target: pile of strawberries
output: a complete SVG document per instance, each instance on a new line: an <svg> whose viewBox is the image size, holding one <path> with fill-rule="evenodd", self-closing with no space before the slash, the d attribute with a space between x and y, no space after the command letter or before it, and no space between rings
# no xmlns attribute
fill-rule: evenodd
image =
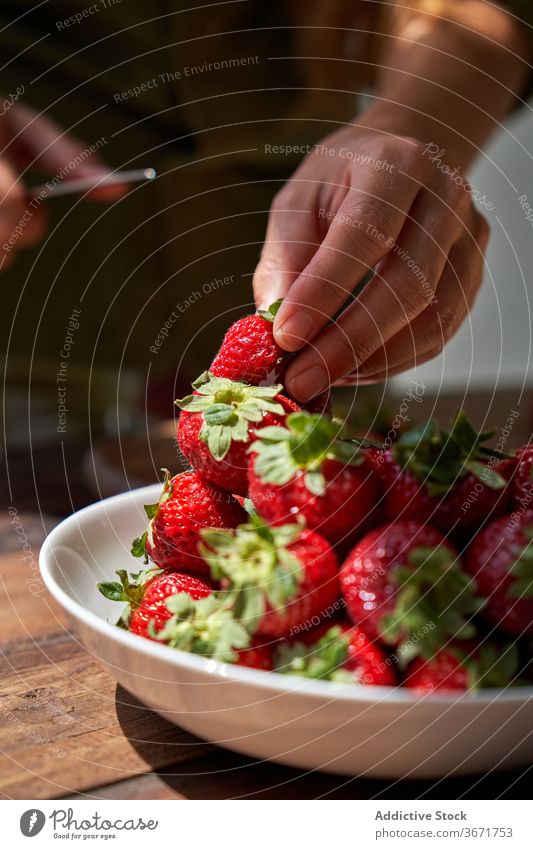
<svg viewBox="0 0 533 849"><path fill-rule="evenodd" d="M491 433L476 433L462 412L445 432L434 422L405 433L386 451L375 442L346 438L342 424L330 417L323 397L304 410L287 395L282 384L286 355L276 344L271 328L278 304L240 320L230 328L210 369L195 381L192 393L179 401L178 442L192 469L172 477L167 471L159 503L145 506L149 528L133 543L132 554L144 558L147 569L133 576L119 570L119 580L98 585L105 597L127 603L118 624L140 636L225 662L318 679L376 685L402 686L425 692L516 685L528 680L527 658L533 632L533 444L506 456L485 446Z"/></svg>

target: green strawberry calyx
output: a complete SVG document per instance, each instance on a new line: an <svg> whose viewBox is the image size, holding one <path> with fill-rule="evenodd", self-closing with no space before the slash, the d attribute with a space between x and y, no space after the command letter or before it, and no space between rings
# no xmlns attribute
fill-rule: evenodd
<svg viewBox="0 0 533 849"><path fill-rule="evenodd" d="M150 636L175 648L214 659L221 662L236 662L238 650L248 648L251 639L249 634L240 622L236 621L231 608L225 599L213 594L194 601L187 593L181 592L169 597L166 602L167 607L173 615L166 622L161 631L156 631L152 621L149 625Z"/></svg>
<svg viewBox="0 0 533 849"><path fill-rule="evenodd" d="M524 533L529 540L522 548L518 548L516 552L516 558L511 568L511 573L513 580L507 591L507 595L512 598L519 599L528 599L533 597L533 527L524 528Z"/></svg>
<svg viewBox="0 0 533 849"><path fill-rule="evenodd" d="M131 548L131 554L135 557L143 557L146 565L149 561L147 547L151 529L151 524L160 506L170 499L173 493L172 475L168 469L164 468L160 470L164 473L163 490L157 503L144 505L144 509L150 522L148 530L144 532L141 536L134 539Z"/></svg>
<svg viewBox="0 0 533 849"><path fill-rule="evenodd" d="M431 420L420 428L414 428L402 434L392 449L394 458L402 468L413 473L419 482L424 484L432 496L445 495L458 481L469 473L491 489L502 489L506 484L505 479L493 468L494 460L504 459L510 456L500 451L488 447L484 444L494 435L495 431L476 432L468 420L464 411L460 410L456 416L449 431L441 430L436 421Z"/></svg>
<svg viewBox="0 0 533 849"><path fill-rule="evenodd" d="M253 386L246 383L217 377L205 372L192 384L197 392L175 402L180 409L189 413L203 413L203 422L199 435L200 440L205 443L214 459L219 461L224 459L234 441L247 442L249 438L249 427L261 422L266 411L284 416L284 410L281 404L273 399L284 389L280 383L270 386Z"/></svg>
<svg viewBox="0 0 533 849"><path fill-rule="evenodd" d="M120 581L110 581L97 583L97 589L109 600L120 602L125 602L127 605L116 624L122 627L127 628L130 617L132 611L141 604L145 591L147 582L156 576L161 574L161 570L152 568L148 570L144 570L138 573L129 573L125 570L115 570Z"/></svg>
<svg viewBox="0 0 533 849"><path fill-rule="evenodd" d="M403 563L396 564L391 571L391 578L398 587L393 610L382 617L380 627L382 639L389 644L397 645L397 659L401 668L405 668L409 661L420 655L426 659L431 657L451 639L460 640L472 638L477 631L471 617L481 609L485 602L477 595L475 582L459 568L453 553L445 546L430 547L418 546L408 552Z"/></svg>
<svg viewBox="0 0 533 849"><path fill-rule="evenodd" d="M340 626L332 626L315 644L309 645L299 642L291 644L285 643L277 650L274 667L276 672L314 679L333 681L340 683L355 683L356 679L344 666L347 659L350 639L349 632L345 633Z"/></svg>
<svg viewBox="0 0 533 849"><path fill-rule="evenodd" d="M266 427L256 430L256 438L247 451L256 453L254 468L256 473L263 481L281 486L293 479L297 473L304 471L304 483L310 493L319 496L324 494L326 487L326 480L321 468L326 459L336 460L346 465L357 466L364 460L359 443L342 439L344 425L337 420L332 420L322 415L303 411L289 414L281 427Z"/></svg>
<svg viewBox="0 0 533 849"><path fill-rule="evenodd" d="M266 310L258 309L257 314L270 323L273 323L278 312L284 299L280 298L270 305Z"/></svg>
<svg viewBox="0 0 533 849"><path fill-rule="evenodd" d="M277 527L268 527L257 516L251 515L249 523L240 525L234 530L204 529L200 532L202 540L198 549L210 567L212 579L221 581L233 603L236 618L242 621L250 633L254 633L268 605L277 610L283 610L287 604L297 593L304 576L304 566L287 548L301 535L303 524L290 524Z"/></svg>

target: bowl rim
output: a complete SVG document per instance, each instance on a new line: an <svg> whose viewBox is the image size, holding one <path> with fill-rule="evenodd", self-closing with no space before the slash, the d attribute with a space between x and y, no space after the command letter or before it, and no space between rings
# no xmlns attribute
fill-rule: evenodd
<svg viewBox="0 0 533 849"><path fill-rule="evenodd" d="M56 525L45 538L39 553L39 568L45 586L62 608L72 617L123 647L149 658L154 658L176 667L183 667L206 675L241 684L248 684L281 694L299 694L321 701L325 699L351 703L372 702L402 704L415 704L428 701L433 705L456 703L482 705L496 701L525 703L533 698L533 686L485 689L472 693L416 693L400 686L357 686L335 682L315 680L268 671L239 666L202 657L149 640L121 629L89 610L73 598L59 586L52 573L55 558L54 549L62 535L79 527L79 521L131 499L152 498L160 492L161 484L157 483L126 491L93 503L72 513Z"/></svg>

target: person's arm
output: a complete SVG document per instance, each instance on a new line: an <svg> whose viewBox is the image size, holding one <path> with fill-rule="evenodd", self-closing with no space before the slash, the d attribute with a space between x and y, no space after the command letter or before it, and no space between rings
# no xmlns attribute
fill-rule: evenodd
<svg viewBox="0 0 533 849"><path fill-rule="evenodd" d="M435 356L458 327L472 305L481 281L489 225L474 208L463 174L492 131L517 101L529 74L530 40L525 30L505 9L483 0L463 0L444 4L447 18L416 11L398 20L392 35L383 37L375 102L350 125L326 138L306 159L276 197L270 215L266 241L254 279L255 300L263 305L285 296L275 322L276 339L286 351L300 351L287 371L287 387L297 399L306 400L353 371L361 382L379 380ZM371 267L377 269L374 279L352 300L350 295ZM334 324L329 323L343 309Z"/></svg>

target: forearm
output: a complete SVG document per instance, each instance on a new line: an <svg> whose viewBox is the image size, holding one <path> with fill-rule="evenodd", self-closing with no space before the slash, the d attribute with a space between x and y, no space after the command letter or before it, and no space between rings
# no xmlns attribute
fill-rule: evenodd
<svg viewBox="0 0 533 849"><path fill-rule="evenodd" d="M378 74L375 103L360 117L360 122L373 128L415 137L427 143L435 143L444 148L448 160L463 168L469 165L494 128L510 111L528 76L531 42L520 24L503 9L481 0L457 0L442 5L445 11L440 18L418 10L398 21L393 34L383 38L383 48L378 61L382 68Z"/></svg>

